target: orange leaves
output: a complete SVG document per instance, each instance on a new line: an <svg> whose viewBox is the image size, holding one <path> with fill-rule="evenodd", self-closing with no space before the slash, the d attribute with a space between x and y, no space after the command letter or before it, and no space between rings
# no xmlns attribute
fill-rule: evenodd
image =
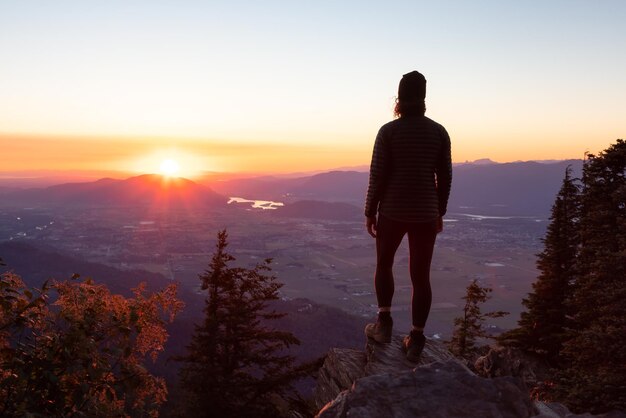
<svg viewBox="0 0 626 418"><path fill-rule="evenodd" d="M167 392L163 380L151 375L142 365L148 356L154 361L162 350L168 337L165 327L184 306L177 298L175 284L155 293L146 294L145 285L139 285L131 298L111 294L107 288L90 280L54 282L38 291L27 289L19 276L4 273L0 282L0 390L0 398L10 397L9 402L0 403L0 415L22 415L34 412L52 415L81 414L92 416L125 416L132 412L125 409L131 407L133 413L141 412L153 416L158 415L158 407L165 401ZM48 296L54 294L53 308L49 309Z"/></svg>
<svg viewBox="0 0 626 418"><path fill-rule="evenodd" d="M19 276L12 273L5 273L0 276L0 345L15 324L32 328L39 328L43 326L42 320L45 318L48 312L46 304L47 294L47 281L43 286L41 290L29 290Z"/></svg>
<svg viewBox="0 0 626 418"><path fill-rule="evenodd" d="M145 297L145 283L142 283L136 288L132 290L135 295L131 309L132 314L131 318L137 331L136 346L138 353L144 357L147 353L154 362L158 355L163 349L168 336L164 326L165 322L161 317L166 315L170 323L175 317L184 307L184 303L177 298L177 286L174 284L169 285L164 289Z"/></svg>

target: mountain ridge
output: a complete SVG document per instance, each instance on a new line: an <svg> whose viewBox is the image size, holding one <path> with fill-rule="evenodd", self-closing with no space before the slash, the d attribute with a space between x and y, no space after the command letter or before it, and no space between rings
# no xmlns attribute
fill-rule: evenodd
<svg viewBox="0 0 626 418"><path fill-rule="evenodd" d="M464 213L471 212L476 214L502 216L547 216L561 183L567 166L572 166L574 177L582 175L582 160L564 160L556 163L534 162L526 162L475 164L466 164L456 165L453 171L452 189L448 207L448 213ZM323 173L296 179L238 179L211 184L219 193L252 199L265 199L287 203L302 200L326 201L349 203L362 208L366 193L369 173L356 171L330 171Z"/></svg>
<svg viewBox="0 0 626 418"><path fill-rule="evenodd" d="M361 209L367 192L368 173L359 171L339 171L335 170L303 177L290 178L266 176L233 179L221 181L205 181L201 183L182 178L171 178L150 174L131 177L121 180L106 177L93 182L77 183L68 183L40 188L2 191L0 205L26 206L30 205L57 206L72 204L79 206L131 206L152 204L167 207L191 206L212 207L225 205L228 197L285 202L284 213L297 210L286 205L301 201L319 201L350 204ZM554 163L529 161L525 162L499 163L488 162L456 165L453 171L453 183L448 208L449 213L469 213L500 216L544 216L549 214L552 203L562 181L566 167L571 166L575 177L582 173L582 160L565 160ZM309 209L302 208L307 216L312 216ZM325 211L331 210L326 204Z"/></svg>
<svg viewBox="0 0 626 418"><path fill-rule="evenodd" d="M106 177L90 182L65 183L41 188L32 188L4 193L1 203L4 202L4 206L28 205L55 206L71 205L76 206L130 206L150 204L168 206L214 206L226 204L226 198L208 187L184 178L171 178L153 174L145 174L120 180Z"/></svg>

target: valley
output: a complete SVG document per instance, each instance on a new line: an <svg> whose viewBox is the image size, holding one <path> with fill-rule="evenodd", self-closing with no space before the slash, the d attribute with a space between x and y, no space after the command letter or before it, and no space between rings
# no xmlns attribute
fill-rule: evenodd
<svg viewBox="0 0 626 418"><path fill-rule="evenodd" d="M375 266L374 240L367 234L361 220L345 221L280 216L281 206L274 210L252 209L238 204L210 209L170 209L166 211L146 206L131 208L98 208L82 209L62 208L0 209L0 240L4 242L22 242L54 249L58 252L124 270L143 270L177 281L191 294L199 291L197 275L205 269L213 250L217 231L226 228L229 234L230 250L240 266L251 266L265 258L273 258L273 271L284 286L280 292L284 299L306 298L366 319L374 316L376 309L373 281ZM495 329L513 327L522 308L521 303L536 276L535 254L540 251L547 220L539 217L495 217L448 213L443 232L438 238L432 268L433 305L426 333L445 339L449 337L454 317L461 314L465 287L473 278L493 288L493 297L484 308L508 310L510 315L491 324ZM398 329L409 329L411 287L408 272L408 248L405 240L397 254L394 316Z"/></svg>

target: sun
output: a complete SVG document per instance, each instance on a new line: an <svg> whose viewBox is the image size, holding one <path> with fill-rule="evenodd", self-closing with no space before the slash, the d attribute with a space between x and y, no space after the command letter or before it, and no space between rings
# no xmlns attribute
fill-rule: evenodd
<svg viewBox="0 0 626 418"><path fill-rule="evenodd" d="M165 148L154 150L150 153L140 156L135 157L133 160L129 160L129 165L132 164L130 171L140 174L144 174L148 173L161 176L167 180L178 178L182 178L194 180L204 178L206 167L210 167L214 171L218 171L219 165L214 164L211 156L203 155L187 152L177 149L169 149Z"/></svg>
<svg viewBox="0 0 626 418"><path fill-rule="evenodd" d="M172 159L164 159L160 165L160 173L166 176L173 176L177 174L180 170L180 166L179 166L178 162Z"/></svg>

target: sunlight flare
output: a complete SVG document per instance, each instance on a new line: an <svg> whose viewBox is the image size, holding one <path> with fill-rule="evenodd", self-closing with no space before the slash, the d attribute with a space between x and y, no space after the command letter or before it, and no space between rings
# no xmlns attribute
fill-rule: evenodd
<svg viewBox="0 0 626 418"><path fill-rule="evenodd" d="M166 159L161 162L160 166L160 170L161 174L162 174L169 177L171 176L175 176L180 170L180 166L177 161L176 161L172 159Z"/></svg>

